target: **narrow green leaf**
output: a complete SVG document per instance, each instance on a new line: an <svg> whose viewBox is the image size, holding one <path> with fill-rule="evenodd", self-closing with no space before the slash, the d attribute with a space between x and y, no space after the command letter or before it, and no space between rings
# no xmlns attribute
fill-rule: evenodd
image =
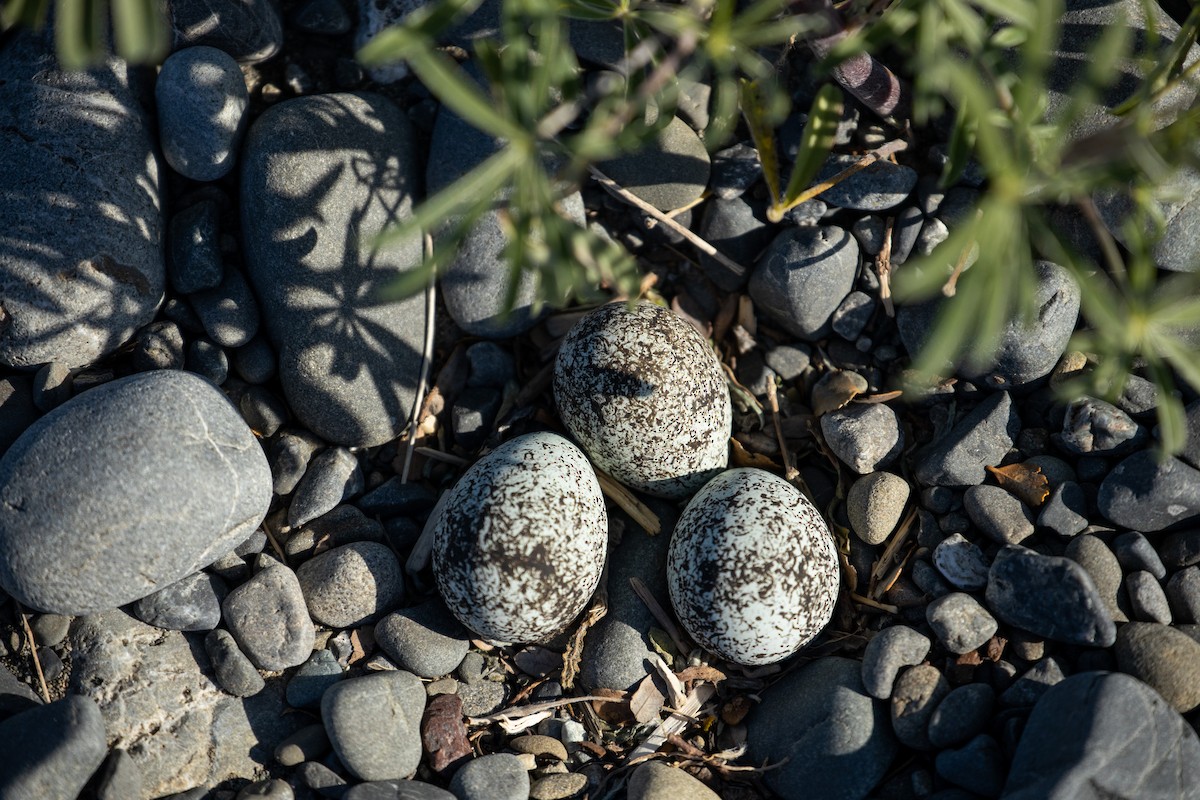
<svg viewBox="0 0 1200 800"><path fill-rule="evenodd" d="M55 8L55 26L56 52L60 63L66 70L83 70L99 62L105 53L105 35L107 0L57 0Z"/></svg>
<svg viewBox="0 0 1200 800"><path fill-rule="evenodd" d="M766 101L762 94L761 86L756 82L742 79L740 83L740 105L763 169L763 175L774 205L778 205L781 199L779 173L779 162L773 124L768 118Z"/></svg>
<svg viewBox="0 0 1200 800"><path fill-rule="evenodd" d="M976 122L965 114L960 113L955 115L954 125L948 145L947 160L942 172L939 183L943 188L951 186L958 181L966 167L973 153L974 149Z"/></svg>
<svg viewBox="0 0 1200 800"><path fill-rule="evenodd" d="M5 0L0 8L0 28L6 28L19 24L35 30L40 30L45 21L49 6L50 0Z"/></svg>
<svg viewBox="0 0 1200 800"><path fill-rule="evenodd" d="M810 108L808 119L803 130L799 147L781 205L784 212L794 205L797 198L811 182L827 159L835 141L837 129L843 113L843 96L841 91L834 83L825 83L817 93Z"/></svg>
<svg viewBox="0 0 1200 800"><path fill-rule="evenodd" d="M1186 414L1182 404L1176 395L1174 383L1166 366L1156 358L1147 359L1151 378L1157 388L1157 400L1156 415L1159 425L1158 433L1159 437L1160 456L1166 456L1181 452L1187 440L1187 427Z"/></svg>
<svg viewBox="0 0 1200 800"><path fill-rule="evenodd" d="M121 57L132 63L151 63L159 61L168 51L168 27L163 8L157 0L112 0L113 25L117 52Z"/></svg>
<svg viewBox="0 0 1200 800"><path fill-rule="evenodd" d="M515 144L533 142L533 133L502 114L469 77L447 56L431 47L423 47L412 53L408 60L411 68L425 85L438 87L438 97L441 102L469 123L482 131Z"/></svg>
<svg viewBox="0 0 1200 800"><path fill-rule="evenodd" d="M1152 333L1150 346L1165 359L1176 372L1196 391L1200 391L1200 357L1193 348L1186 345L1175 336Z"/></svg>
<svg viewBox="0 0 1200 800"><path fill-rule="evenodd" d="M1027 29L1035 25L1037 20L1036 1L1024 0L970 0L973 5L1001 19L1009 21Z"/></svg>

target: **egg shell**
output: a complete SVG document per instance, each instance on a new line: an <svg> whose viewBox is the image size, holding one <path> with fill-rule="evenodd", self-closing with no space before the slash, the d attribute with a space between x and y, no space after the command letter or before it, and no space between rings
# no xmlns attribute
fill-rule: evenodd
<svg viewBox="0 0 1200 800"><path fill-rule="evenodd" d="M742 468L725 471L705 485L687 505L674 530L668 553L668 582L670 598L678 618L690 636L705 649L735 663L754 666L779 662L812 640L831 619L839 588L840 568L835 543L824 519L807 499L783 479L761 469Z"/></svg>
<svg viewBox="0 0 1200 800"><path fill-rule="evenodd" d="M679 499L692 493L726 466L732 423L730 396L724 373L708 342L670 310L644 301L632 307L625 303L608 304L583 317L564 337L555 365L554 393L561 420L597 466L625 485L663 498Z"/></svg>
<svg viewBox="0 0 1200 800"><path fill-rule="evenodd" d="M473 465L439 503L433 518L433 568L438 590L447 607L467 627L483 638L503 642L542 642L562 631L584 608L598 584L603 569L608 541L607 514L599 483L584 453L558 434L540 432L519 436L495 449Z"/></svg>

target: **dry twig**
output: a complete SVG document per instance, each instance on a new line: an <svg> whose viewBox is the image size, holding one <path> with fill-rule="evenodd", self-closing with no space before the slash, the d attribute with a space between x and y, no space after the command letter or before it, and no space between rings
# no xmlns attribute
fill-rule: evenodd
<svg viewBox="0 0 1200 800"><path fill-rule="evenodd" d="M31 657L43 699L46 704L51 702L50 696L43 671L38 654L36 640L28 621L28 616L18 603L17 608L30 649L31 653Z"/></svg>

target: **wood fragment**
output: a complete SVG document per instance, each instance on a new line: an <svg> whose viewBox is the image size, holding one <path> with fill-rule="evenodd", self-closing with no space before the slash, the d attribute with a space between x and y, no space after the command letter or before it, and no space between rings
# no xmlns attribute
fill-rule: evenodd
<svg viewBox="0 0 1200 800"><path fill-rule="evenodd" d="M513 720L544 712L552 711L563 706L584 702L600 702L604 703L619 702L627 702L622 692L620 697L614 697L596 694L550 700L519 707L510 707L492 714L476 717L467 718L468 725L485 725L506 720Z"/></svg>
<svg viewBox="0 0 1200 800"><path fill-rule="evenodd" d="M680 654L686 656L690 651L690 647L686 644L685 639L670 615L667 614L641 579L632 575L629 579L629 584L662 628L671 638Z"/></svg>
<svg viewBox="0 0 1200 800"><path fill-rule="evenodd" d="M603 494L617 505L624 511L644 530L653 537L661 532L661 522L656 514L643 503L626 487L598 468L593 465L593 469L599 482Z"/></svg>
<svg viewBox="0 0 1200 800"><path fill-rule="evenodd" d="M51 700L38 653L36 639L29 624L27 615L22 607L17 603L17 608L30 649L31 656L42 697L45 703L49 704Z"/></svg>
<svg viewBox="0 0 1200 800"><path fill-rule="evenodd" d="M900 610L897 606L880 602L864 596L854 593L850 593L851 600L862 605L892 614L898 614Z"/></svg>
<svg viewBox="0 0 1200 800"><path fill-rule="evenodd" d="M895 555L904 544L912 530L917 517L917 507L913 506L892 535L890 541L872 571L872 580L879 580L886 574L889 569L887 565L891 562Z"/></svg>
<svg viewBox="0 0 1200 800"><path fill-rule="evenodd" d="M890 285L892 237L894 226L894 217L888 217L886 222L883 242L875 263L876 270L880 283L880 297L886 313L889 318L895 318L895 308Z"/></svg>
<svg viewBox="0 0 1200 800"><path fill-rule="evenodd" d="M686 702L687 693L683 684L658 653L652 653L650 658L651 664L664 682L667 688L666 698L674 708L679 708Z"/></svg>
<svg viewBox="0 0 1200 800"><path fill-rule="evenodd" d="M784 478L790 482L794 482L799 476L799 472L793 465L782 426L777 391L774 380L767 380L767 393L768 407L771 412L773 425L776 433L776 439L780 449L780 453L784 468Z"/></svg>
<svg viewBox="0 0 1200 800"><path fill-rule="evenodd" d="M695 686L681 706L660 723L654 732L629 753L624 763L629 766L649 758L665 743L669 735L680 733L695 722L695 716L715 693L715 687L708 683L700 683Z"/></svg>
<svg viewBox="0 0 1200 800"><path fill-rule="evenodd" d="M638 723L646 724L660 719L665 702L665 698L656 685L653 676L647 675L638 684L629 697L630 711Z"/></svg>
<svg viewBox="0 0 1200 800"><path fill-rule="evenodd" d="M572 689L581 667L584 644L587 631L608 614L607 589L607 566L602 577L596 594L585 616L576 629L562 657L561 685L567 689Z"/></svg>

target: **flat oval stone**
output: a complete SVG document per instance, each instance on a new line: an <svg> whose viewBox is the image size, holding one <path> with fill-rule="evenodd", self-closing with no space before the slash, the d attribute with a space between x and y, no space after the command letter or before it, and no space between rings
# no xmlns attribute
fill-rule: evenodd
<svg viewBox="0 0 1200 800"><path fill-rule="evenodd" d="M176 52L163 62L155 87L160 139L165 160L180 174L198 181L209 181L224 177L233 167L245 124L248 96L244 79L235 60L221 49L199 45Z"/></svg>
<svg viewBox="0 0 1200 800"><path fill-rule="evenodd" d="M292 570L280 564L276 564L256 574L248 581L230 592L222 606L226 626L240 647L256 666L265 670L280 670L299 665L307 659L313 648L315 637L315 629L307 611L299 582Z"/></svg>
<svg viewBox="0 0 1200 800"><path fill-rule="evenodd" d="M330 741L339 758L351 774L365 781L379 781L410 777L415 772L421 756L420 724L426 701L425 691L418 678L404 670L371 674L338 683L326 690L321 703L321 714Z"/></svg>
<svg viewBox="0 0 1200 800"><path fill-rule="evenodd" d="M787 228L775 238L760 258L749 280L749 293L759 308L791 334L813 342L830 334L833 313L852 289L859 259L858 244L844 229L831 226Z"/></svg>
<svg viewBox="0 0 1200 800"><path fill-rule="evenodd" d="M295 98L266 110L250 128L242 158L242 228L246 266L278 354L279 377L290 408L309 430L329 442L349 447L379 445L400 435L412 410L424 342L425 304L423 296L385 302L379 295L403 273L416 267L423 257L418 237L375 251L372 241L382 230L411 216L417 178L413 137L408 119L389 101L377 95L331 94Z"/></svg>
<svg viewBox="0 0 1200 800"><path fill-rule="evenodd" d="M208 382L184 371L155 371L113 381L76 396L32 425L0 460L0 585L28 607L71 616L115 608L154 593L230 552L253 532L266 514L271 495L270 471L262 449L233 406Z"/></svg>

